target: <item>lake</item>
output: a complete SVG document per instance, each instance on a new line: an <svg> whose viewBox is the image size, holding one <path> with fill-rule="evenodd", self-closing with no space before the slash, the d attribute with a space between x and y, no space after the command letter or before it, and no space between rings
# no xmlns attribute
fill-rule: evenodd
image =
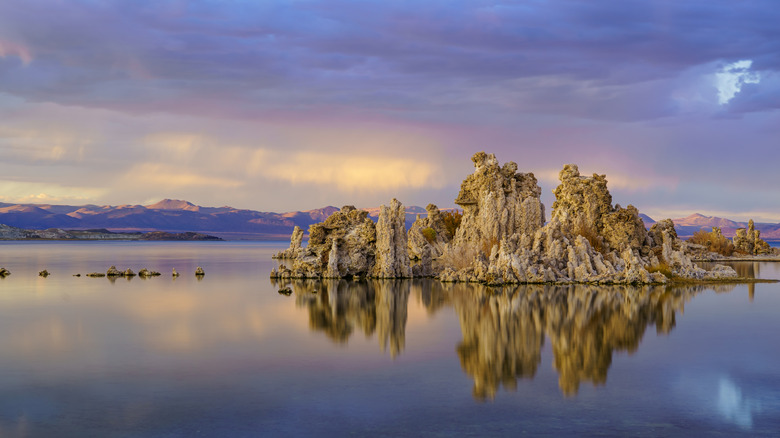
<svg viewBox="0 0 780 438"><path fill-rule="evenodd" d="M777 436L780 421L780 284L662 287L527 286L492 288L477 285L443 284L432 280L291 282L291 296L278 293L282 285L269 281L273 255L288 243L226 242L0 242L0 265L13 273L0 281L0 437L385 436L592 436L761 436ZM162 272L157 278L87 278L85 273L105 270L111 265L136 271L144 267ZM734 263L740 275L780 279L780 263ZM193 273L201 265L207 274L199 280ZM45 267L52 275L45 279L36 274ZM172 279L173 267L182 275Z"/></svg>

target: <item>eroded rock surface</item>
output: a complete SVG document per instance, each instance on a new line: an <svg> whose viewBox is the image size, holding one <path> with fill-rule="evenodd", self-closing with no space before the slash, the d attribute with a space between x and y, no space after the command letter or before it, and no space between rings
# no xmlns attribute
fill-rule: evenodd
<svg viewBox="0 0 780 438"><path fill-rule="evenodd" d="M397 199L393 199L389 207L382 204L376 228L376 261L371 276L377 278L410 278L412 274L409 255L407 249L407 234L405 226L405 210L403 206Z"/></svg>
<svg viewBox="0 0 780 438"><path fill-rule="evenodd" d="M464 208L462 220L453 241L455 246L473 245L480 246L496 242L514 235L530 235L543 226L545 220L544 207L540 200L541 190L533 173L517 173L517 164L511 161L500 166L494 154L479 152L472 157L475 167L475 172L464 180L455 203Z"/></svg>
<svg viewBox="0 0 780 438"><path fill-rule="evenodd" d="M295 250L296 256L289 262L290 266L282 265L271 274L283 278L339 278L351 276L368 276L374 267L376 256L376 226L366 211L358 210L353 206L345 206L339 211L334 213L321 223L311 225L309 229L309 239L307 247ZM295 247L295 236L291 243L291 248Z"/></svg>
<svg viewBox="0 0 780 438"><path fill-rule="evenodd" d="M301 254L302 250L301 244L303 239L304 233L300 227L296 225L291 236L291 242L289 248L280 252L273 256L273 258L280 259L295 259Z"/></svg>
<svg viewBox="0 0 780 438"><path fill-rule="evenodd" d="M441 255L443 251L444 246L453 239L446 227L440 211L437 206L433 204L429 204L426 208L427 215L424 218L419 215L408 232L408 251L410 258L417 260L423 258L423 253L426 247L429 248L432 257L437 257Z"/></svg>

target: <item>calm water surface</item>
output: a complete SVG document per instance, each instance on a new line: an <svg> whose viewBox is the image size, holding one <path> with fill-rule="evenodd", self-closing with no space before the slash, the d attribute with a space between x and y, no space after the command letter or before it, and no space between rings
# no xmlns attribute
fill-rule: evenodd
<svg viewBox="0 0 780 438"><path fill-rule="evenodd" d="M780 429L780 284L767 284L677 288L571 287L528 286L496 289L472 285L444 285L435 281L291 282L292 295L285 297L268 278L274 263L269 257L286 243L4 242L0 244L0 264L13 274L0 281L0 437L115 437L421 435L604 435L609 436L776 435ZM121 269L147 267L165 274L155 279L73 278L72 274L106 270L112 264ZM737 263L741 275L780 279L780 263ZM207 270L201 281L193 275L196 265ZM44 280L36 274L45 267L53 274ZM174 266L183 275L175 280L169 275Z"/></svg>

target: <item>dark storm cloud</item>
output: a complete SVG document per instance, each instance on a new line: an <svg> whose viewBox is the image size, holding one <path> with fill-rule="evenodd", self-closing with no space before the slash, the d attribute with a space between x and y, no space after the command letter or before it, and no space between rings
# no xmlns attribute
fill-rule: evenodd
<svg viewBox="0 0 780 438"><path fill-rule="evenodd" d="M584 117L636 120L674 114L677 108L668 100L670 91L684 85L675 80L686 69L713 62L755 58L755 69L776 69L780 47L779 14L771 1L715 2L645 1L598 2L588 1L426 1L361 1L241 2L127 1L111 2L4 1L0 8L0 39L29 47L34 61L25 67L7 56L0 63L1 90L34 100L135 111L228 112L232 115L329 108L385 113L406 110L468 111L449 102L466 101L477 111L540 111ZM487 84L507 91L515 102L481 93Z"/></svg>

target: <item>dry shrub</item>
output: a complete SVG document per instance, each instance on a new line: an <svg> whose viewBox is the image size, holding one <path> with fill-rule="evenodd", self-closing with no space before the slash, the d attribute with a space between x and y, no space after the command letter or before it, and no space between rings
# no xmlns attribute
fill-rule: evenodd
<svg viewBox="0 0 780 438"><path fill-rule="evenodd" d="M591 246L594 250L603 254L606 248L603 242L603 238L599 235L593 227L581 221L575 229L575 234L579 235L585 238L589 242Z"/></svg>
<svg viewBox="0 0 780 438"><path fill-rule="evenodd" d="M483 255L487 258L489 258L491 254L492 250L494 246L498 245L500 250L500 240L496 237L489 237L491 238L486 238L482 240L481 247L481 251Z"/></svg>
<svg viewBox="0 0 780 438"><path fill-rule="evenodd" d="M731 256L735 250L733 243L727 238L723 236L719 228L713 226L713 230L709 232L702 230L695 232L692 237L688 239L689 242L701 245L705 247L710 251L726 256Z"/></svg>
<svg viewBox="0 0 780 438"><path fill-rule="evenodd" d="M479 249L469 243L457 246L450 245L446 247L442 255L438 259L439 264L444 267L449 267L456 271L470 267L479 254Z"/></svg>
<svg viewBox="0 0 780 438"><path fill-rule="evenodd" d="M665 263L660 263L657 265L651 266L646 269L650 273L660 272L662 274L666 277L671 279L674 275L672 272L670 267Z"/></svg>
<svg viewBox="0 0 780 438"><path fill-rule="evenodd" d="M458 212L458 209L453 211L446 211L442 212L441 216L444 222L445 227L450 236L448 237L453 238L455 235L457 230L461 223L462 217L462 213Z"/></svg>
<svg viewBox="0 0 780 438"><path fill-rule="evenodd" d="M435 229L428 227L421 229L421 233L428 243L433 244L436 240L437 234Z"/></svg>

